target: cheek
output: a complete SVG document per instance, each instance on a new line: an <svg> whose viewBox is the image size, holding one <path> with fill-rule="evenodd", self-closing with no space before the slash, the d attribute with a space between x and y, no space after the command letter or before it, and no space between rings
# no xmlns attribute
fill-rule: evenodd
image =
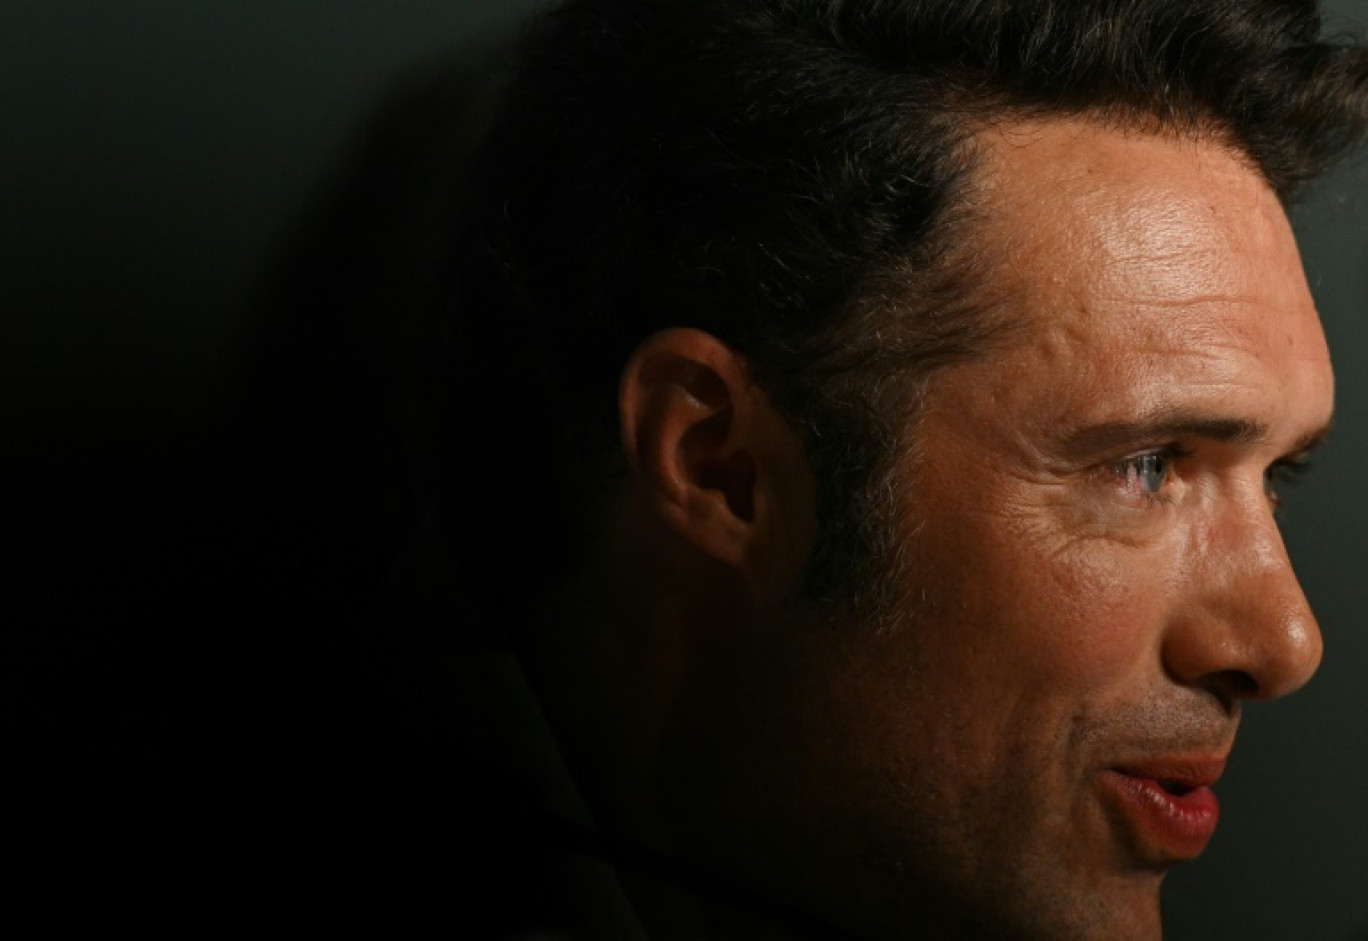
<svg viewBox="0 0 1368 941"><path fill-rule="evenodd" d="M1152 665L1157 670L1159 645L1169 605L1169 579L1163 567L1148 555L1112 545L1075 544L1030 574L1031 582L1014 586L1023 608L1035 623L1023 626L1026 631L1036 628L1037 648L1049 661L1046 665L1064 675L1075 675L1087 686L1142 679Z"/></svg>
<svg viewBox="0 0 1368 941"><path fill-rule="evenodd" d="M1101 538L1078 539L1066 527L1037 522L1033 525L1005 525L1000 518L962 518L943 530L954 534L924 569L935 589L928 622L947 625L940 633L937 672L957 682L997 687L1003 696L1042 700L1071 698L1079 708L1093 700L1136 694L1135 686L1160 670L1159 645L1174 594L1176 553L1154 544L1138 546Z"/></svg>

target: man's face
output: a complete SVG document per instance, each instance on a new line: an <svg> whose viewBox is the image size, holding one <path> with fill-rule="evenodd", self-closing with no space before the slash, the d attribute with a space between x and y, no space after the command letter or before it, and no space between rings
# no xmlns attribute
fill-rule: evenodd
<svg viewBox="0 0 1368 941"><path fill-rule="evenodd" d="M1153 938L1159 935L1158 890L1164 871L1201 851L1216 820L1210 785L1233 745L1241 699L1277 697L1304 684L1319 663L1321 640L1280 540L1267 482L1314 441L1331 416L1332 381L1328 355L1287 222L1275 198L1255 174L1216 145L1105 130L1086 123L1050 122L992 130L980 183L1009 312L1024 328L1006 348L938 372L895 479L905 607L889 630L846 624L769 631L749 664L709 688L707 698L723 711L706 741L680 745L677 780L695 809L700 852L727 854L735 866L872 935L970 916L991 932L1023 937Z"/></svg>

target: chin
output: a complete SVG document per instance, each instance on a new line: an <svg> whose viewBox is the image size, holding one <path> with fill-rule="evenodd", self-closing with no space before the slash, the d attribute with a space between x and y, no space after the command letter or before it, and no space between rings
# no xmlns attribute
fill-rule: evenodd
<svg viewBox="0 0 1368 941"><path fill-rule="evenodd" d="M1108 884L1069 888L1017 882L1009 888L1007 881L986 891L950 902L942 898L939 905L929 900L883 912L881 918L858 917L841 919L855 936L864 939L954 939L958 941L994 941L1008 937L1017 941L1159 941L1162 937L1159 891L1162 875L1146 874L1128 878L1117 877Z"/></svg>
<svg viewBox="0 0 1368 941"><path fill-rule="evenodd" d="M1162 936L1159 890L1160 876L1147 875L1142 878L1128 879L1117 885L1074 893L1071 898L1041 898L1034 908L1008 912L999 924L986 926L982 933L970 937L995 938L1016 937L1024 941L1159 941Z"/></svg>

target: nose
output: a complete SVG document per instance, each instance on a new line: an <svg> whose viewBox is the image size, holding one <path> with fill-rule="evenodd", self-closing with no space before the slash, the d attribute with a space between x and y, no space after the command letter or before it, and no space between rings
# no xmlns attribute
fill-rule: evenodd
<svg viewBox="0 0 1368 941"><path fill-rule="evenodd" d="M1312 677L1322 657L1322 640L1318 625L1295 575L1271 510L1261 498L1259 506L1214 523L1195 536L1186 571L1178 576L1187 580L1185 596L1191 601L1171 622L1163 640L1163 657L1166 670L1178 682L1210 691L1228 705L1239 699L1271 700L1297 690Z"/></svg>

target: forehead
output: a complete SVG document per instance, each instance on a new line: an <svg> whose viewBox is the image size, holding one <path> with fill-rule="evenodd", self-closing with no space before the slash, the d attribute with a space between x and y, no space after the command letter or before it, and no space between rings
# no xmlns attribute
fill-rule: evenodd
<svg viewBox="0 0 1368 941"><path fill-rule="evenodd" d="M1054 365L1056 379L1106 389L1126 380L1128 396L1151 400L1135 404L1158 407L1179 387L1199 386L1213 393L1260 393L1270 401L1294 394L1326 415L1304 417L1308 422L1327 418L1332 391L1327 352L1290 228L1275 195L1254 170L1224 147L1211 141L1118 130L1082 120L1015 123L981 133L983 159L977 185L987 238L998 252L997 288L1014 319L1024 325L1033 366Z"/></svg>

